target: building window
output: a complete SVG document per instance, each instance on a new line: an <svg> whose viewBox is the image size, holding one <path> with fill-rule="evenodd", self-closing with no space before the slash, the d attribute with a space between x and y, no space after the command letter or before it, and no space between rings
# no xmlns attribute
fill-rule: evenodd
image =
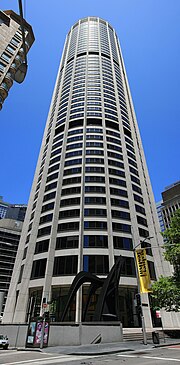
<svg viewBox="0 0 180 365"><path fill-rule="evenodd" d="M55 198L56 192L54 192L44 195L43 202L50 200Z"/></svg>
<svg viewBox="0 0 180 365"><path fill-rule="evenodd" d="M83 270L87 272L89 272L93 274L97 274L101 275L108 274L109 272L109 260L108 256L102 255L96 255L98 256L92 255L84 255L83 260Z"/></svg>
<svg viewBox="0 0 180 365"><path fill-rule="evenodd" d="M156 275L155 270L154 263L150 261L148 261L148 265L150 276L150 277L152 280L156 280Z"/></svg>
<svg viewBox="0 0 180 365"><path fill-rule="evenodd" d="M93 221L85 221L84 223L84 227L85 231L87 229L91 229L89 230L93 229L100 230L98 229L102 230L106 230L107 228L107 222Z"/></svg>
<svg viewBox="0 0 180 365"><path fill-rule="evenodd" d="M136 277L136 272L135 267L134 258L127 257L123 257L124 261L123 263L121 275L123 276ZM117 260L118 256L116 257L115 255L115 261Z"/></svg>
<svg viewBox="0 0 180 365"><path fill-rule="evenodd" d="M131 233L131 227L130 225L118 223L112 222L113 231L117 231Z"/></svg>
<svg viewBox="0 0 180 365"><path fill-rule="evenodd" d="M42 206L42 210L41 211L42 213L47 211L50 210L54 209L54 202L47 204Z"/></svg>
<svg viewBox="0 0 180 365"><path fill-rule="evenodd" d="M127 212L116 210L112 210L112 217L118 219L130 220L130 214Z"/></svg>
<svg viewBox="0 0 180 365"><path fill-rule="evenodd" d="M78 248L79 242L79 237L77 236L69 236L65 237L57 237L56 242L56 250L63 249L67 249Z"/></svg>
<svg viewBox="0 0 180 365"><path fill-rule="evenodd" d="M40 218L40 220L39 224L41 224L52 221L53 215L54 214L48 214Z"/></svg>
<svg viewBox="0 0 180 365"><path fill-rule="evenodd" d="M84 216L97 216L106 217L107 214L106 209L100 209L91 208L87 209L84 209Z"/></svg>
<svg viewBox="0 0 180 365"><path fill-rule="evenodd" d="M130 238L115 236L113 236L113 239L114 249L132 250L133 250L133 248L132 239Z"/></svg>
<svg viewBox="0 0 180 365"><path fill-rule="evenodd" d="M75 275L77 274L77 270L78 256L62 256L60 257L55 257L54 261L53 276L70 275Z"/></svg>
<svg viewBox="0 0 180 365"><path fill-rule="evenodd" d="M58 232L66 231L71 230L71 231L75 230L79 230L79 222L67 222L69 223L64 223L58 224Z"/></svg>
<svg viewBox="0 0 180 365"><path fill-rule="evenodd" d="M84 238L84 247L87 248L93 247L98 248L108 248L108 236L98 235L94 236L96 235L85 235Z"/></svg>
<svg viewBox="0 0 180 365"><path fill-rule="evenodd" d="M47 252L49 248L49 239L45 240L43 240L36 243L35 252L35 254L38 254L43 252Z"/></svg>
<svg viewBox="0 0 180 365"><path fill-rule="evenodd" d="M33 279L44 278L45 274L46 266L47 259L39 259L41 260L37 260L33 262L32 270L31 275L31 280Z"/></svg>
<svg viewBox="0 0 180 365"><path fill-rule="evenodd" d="M49 235L51 231L51 226L47 226L47 227L40 228L38 231L38 233L37 237L40 237L45 235Z"/></svg>
<svg viewBox="0 0 180 365"><path fill-rule="evenodd" d="M59 214L59 219L64 219L74 217L79 217L80 215L80 209L72 209L74 210L70 210L60 211Z"/></svg>

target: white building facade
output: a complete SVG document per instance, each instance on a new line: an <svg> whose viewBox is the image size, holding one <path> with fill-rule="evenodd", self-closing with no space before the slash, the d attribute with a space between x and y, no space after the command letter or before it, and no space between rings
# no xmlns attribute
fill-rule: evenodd
<svg viewBox="0 0 180 365"><path fill-rule="evenodd" d="M118 39L114 30L108 22L96 17L80 19L71 29L67 36L55 86L33 183L18 253L4 316L4 322L26 322L30 317L41 314L43 298L50 303L50 318L59 323L66 300L69 288L76 274L80 271L88 271L105 278L118 256L123 255L125 261L119 287L120 309L120 319L125 327L139 327L139 321L135 306L135 294L138 292L133 248L144 241L146 246L151 244L153 248L148 250L148 259L151 278L154 280L168 269L163 264L162 252L159 247L162 243L154 200L137 123ZM83 285L69 311L67 320L81 322L88 287ZM146 327L152 328L152 321L147 294L142 296ZM86 320L91 322L97 298L95 295L88 311Z"/></svg>

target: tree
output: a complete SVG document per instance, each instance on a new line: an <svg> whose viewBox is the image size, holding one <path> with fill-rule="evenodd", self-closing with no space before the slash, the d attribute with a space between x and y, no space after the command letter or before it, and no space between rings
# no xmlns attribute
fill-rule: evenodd
<svg viewBox="0 0 180 365"><path fill-rule="evenodd" d="M173 272L172 276L166 277L161 276L158 281L155 282L152 286L153 293L152 296L154 300L154 308L165 308L166 311L180 311L180 208L175 213L171 220L170 228L166 229L162 234L165 240L164 246L165 250L164 256L165 260L169 261L171 265L173 265L174 272Z"/></svg>

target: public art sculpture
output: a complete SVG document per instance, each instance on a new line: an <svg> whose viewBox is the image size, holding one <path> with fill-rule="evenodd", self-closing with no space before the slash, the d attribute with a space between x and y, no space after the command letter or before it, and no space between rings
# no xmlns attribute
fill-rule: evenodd
<svg viewBox="0 0 180 365"><path fill-rule="evenodd" d="M84 312L82 320L84 323L86 320L86 316L90 302L92 297L95 293L98 288L101 288L97 303L94 312L93 321L97 322L104 321L119 321L119 309L118 290L120 277L124 260L120 255L111 269L108 275L105 279L100 278L95 275L88 272L82 271L77 274L72 283L70 288L66 305L63 313L61 319L62 323L64 321L69 308L77 292L81 286L85 283L90 283Z"/></svg>

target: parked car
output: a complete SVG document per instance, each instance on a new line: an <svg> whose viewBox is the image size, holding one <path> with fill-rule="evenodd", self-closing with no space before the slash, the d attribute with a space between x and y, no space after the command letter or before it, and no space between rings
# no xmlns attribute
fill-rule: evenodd
<svg viewBox="0 0 180 365"><path fill-rule="evenodd" d="M9 344L8 337L1 334L0 337L0 347L4 349L8 349Z"/></svg>

